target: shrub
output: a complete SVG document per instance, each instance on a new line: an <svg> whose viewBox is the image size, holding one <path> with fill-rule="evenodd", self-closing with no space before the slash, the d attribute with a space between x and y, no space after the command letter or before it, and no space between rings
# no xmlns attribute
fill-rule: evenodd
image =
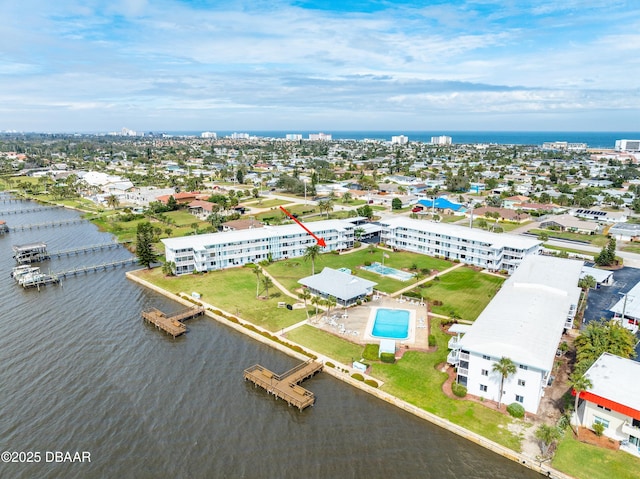
<svg viewBox="0 0 640 479"><path fill-rule="evenodd" d="M369 361L374 361L378 360L379 356L379 345L377 344L366 344L364 350L362 354L364 359L371 360Z"/></svg>
<svg viewBox="0 0 640 479"><path fill-rule="evenodd" d="M428 343L429 347L432 347L436 346L436 339L434 335L433 334L429 334L428 337Z"/></svg>
<svg viewBox="0 0 640 479"><path fill-rule="evenodd" d="M331 362L326 362L325 364L326 366L331 368L335 368L335 365Z"/></svg>
<svg viewBox="0 0 640 479"><path fill-rule="evenodd" d="M380 360L384 363L388 363L392 364L395 363L395 354L393 353L381 353L380 358Z"/></svg>
<svg viewBox="0 0 640 479"><path fill-rule="evenodd" d="M512 417L519 418L523 418L525 413L525 410L523 406L519 403L511 403L511 404L507 406L507 411Z"/></svg>
<svg viewBox="0 0 640 479"><path fill-rule="evenodd" d="M351 377L359 381L364 381L364 378L362 374L358 373L354 373Z"/></svg>
<svg viewBox="0 0 640 479"><path fill-rule="evenodd" d="M364 264L366 266L371 266L371 261L365 261Z"/></svg>
<svg viewBox="0 0 640 479"><path fill-rule="evenodd" d="M605 428L603 424L599 423L594 423L592 427L593 430L598 437L602 436L603 433Z"/></svg>
<svg viewBox="0 0 640 479"><path fill-rule="evenodd" d="M467 392L467 388L464 386L456 382L452 383L452 391L454 395L461 398L466 396Z"/></svg>
<svg viewBox="0 0 640 479"><path fill-rule="evenodd" d="M376 388L378 387L378 383L375 380L371 379L367 379L363 382L368 385L372 387Z"/></svg>

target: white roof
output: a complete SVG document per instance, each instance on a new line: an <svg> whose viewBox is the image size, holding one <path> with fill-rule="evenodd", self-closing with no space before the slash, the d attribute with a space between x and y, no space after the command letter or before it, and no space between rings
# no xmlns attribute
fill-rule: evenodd
<svg viewBox="0 0 640 479"><path fill-rule="evenodd" d="M613 275L612 271L600 269L592 267L587 266L583 266L582 271L580 277L581 279L587 276L591 276L595 279L598 284L605 282Z"/></svg>
<svg viewBox="0 0 640 479"><path fill-rule="evenodd" d="M266 226L262 228L223 232L161 239L166 248L174 250L179 249L188 249L201 250L216 245L222 245L237 242L242 242L273 237L281 237L287 235L297 235L305 232L298 224L288 224L290 225L272 226ZM333 230L342 231L348 229L354 229L353 224L339 220L329 220L307 223L304 225L312 232L317 233L322 231Z"/></svg>
<svg viewBox="0 0 640 479"><path fill-rule="evenodd" d="M593 365L589 368L585 374L592 382L592 387L588 389L588 392L631 408L640 410L640 376L640 364L639 362L617 356L610 353L603 353Z"/></svg>
<svg viewBox="0 0 640 479"><path fill-rule="evenodd" d="M547 371L551 370L558 344L561 338L571 305L578 305L580 290L577 285L583 262L546 256L531 255L526 257L474 323L471 329L461 339L461 349L498 358L506 356L517 364L523 364Z"/></svg>
<svg viewBox="0 0 640 479"><path fill-rule="evenodd" d="M377 283L340 271L325 267L321 273L300 279L298 283L325 294L341 300L346 301L368 294Z"/></svg>
<svg viewBox="0 0 640 479"><path fill-rule="evenodd" d="M459 333L464 334L468 332L471 329L472 325L456 323L455 323L450 326L448 331L451 333Z"/></svg>
<svg viewBox="0 0 640 479"><path fill-rule="evenodd" d="M638 283L617 301L618 302L609 310L622 316L623 309L625 317L640 318L640 283Z"/></svg>
<svg viewBox="0 0 640 479"><path fill-rule="evenodd" d="M460 238L466 238L471 240L489 244L498 248L508 247L520 249L528 249L541 244L542 242L536 239L523 236L501 233L494 233L475 228L469 228L465 226L421 220L417 220L405 217L396 217L398 218L385 219L380 222L391 227L402 227L419 231L430 232Z"/></svg>

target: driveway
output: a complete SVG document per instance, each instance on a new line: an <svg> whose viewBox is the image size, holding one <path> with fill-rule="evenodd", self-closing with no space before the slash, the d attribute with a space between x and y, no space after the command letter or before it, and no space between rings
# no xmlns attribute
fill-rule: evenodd
<svg viewBox="0 0 640 479"><path fill-rule="evenodd" d="M623 296L623 294L628 292L638 283L640 283L640 268L624 267L615 271L613 275L614 280L614 284L610 286L602 286L597 289L593 289L589 292L582 327L591 321L603 318L609 319L613 317L613 313L609 309L613 307ZM640 360L640 342L636 346L637 355L636 360ZM640 301L640 298L633 299ZM628 300L632 300L630 296Z"/></svg>

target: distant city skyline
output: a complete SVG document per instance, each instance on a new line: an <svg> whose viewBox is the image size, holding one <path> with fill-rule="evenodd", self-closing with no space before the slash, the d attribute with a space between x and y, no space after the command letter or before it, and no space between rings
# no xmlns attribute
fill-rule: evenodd
<svg viewBox="0 0 640 479"><path fill-rule="evenodd" d="M109 132L125 127L137 131L253 131L257 130L324 131L483 131L640 131L640 90L636 84L640 73L640 8L626 1L608 0L524 1L510 2L486 0L448 1L298 1L116 0L109 2L74 0L27 0L0 4L3 26L0 36L0 130L55 132Z"/></svg>

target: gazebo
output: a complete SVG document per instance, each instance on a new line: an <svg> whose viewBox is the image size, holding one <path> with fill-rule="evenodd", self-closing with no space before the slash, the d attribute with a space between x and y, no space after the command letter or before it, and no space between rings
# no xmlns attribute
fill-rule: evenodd
<svg viewBox="0 0 640 479"><path fill-rule="evenodd" d="M309 289L311 293L324 298L331 296L336 298L336 303L345 307L354 304L373 293L373 289L378 283L361 278L345 272L326 267L320 273L300 279L298 282Z"/></svg>

